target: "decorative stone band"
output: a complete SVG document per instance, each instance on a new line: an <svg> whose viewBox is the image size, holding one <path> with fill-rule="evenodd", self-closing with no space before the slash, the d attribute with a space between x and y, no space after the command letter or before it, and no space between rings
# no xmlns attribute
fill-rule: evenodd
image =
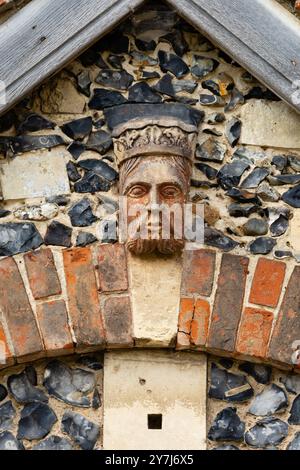
<svg viewBox="0 0 300 470"><path fill-rule="evenodd" d="M46 356L53 356L111 348L131 348L135 346L131 307L131 293L128 285L127 255L122 244L100 244L92 247L52 250L48 248L0 260L0 367L4 368L16 362L20 363ZM177 344L167 346L183 350L205 351L224 356L239 358L257 362L271 363L280 367L300 370L296 360L300 341L300 267L293 262L276 261L263 257L256 259L222 253L209 249L184 252Z"/></svg>

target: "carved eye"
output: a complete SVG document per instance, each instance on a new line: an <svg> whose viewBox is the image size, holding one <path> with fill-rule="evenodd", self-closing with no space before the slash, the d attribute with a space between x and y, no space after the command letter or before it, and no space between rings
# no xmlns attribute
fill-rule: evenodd
<svg viewBox="0 0 300 470"><path fill-rule="evenodd" d="M180 191L178 187L177 186L169 185L168 186L164 186L161 190L162 197L163 196L167 198L173 198L179 195L180 193Z"/></svg>
<svg viewBox="0 0 300 470"><path fill-rule="evenodd" d="M147 188L141 185L136 185L132 187L131 187L127 193L127 196L131 197L138 198L145 196L147 193Z"/></svg>

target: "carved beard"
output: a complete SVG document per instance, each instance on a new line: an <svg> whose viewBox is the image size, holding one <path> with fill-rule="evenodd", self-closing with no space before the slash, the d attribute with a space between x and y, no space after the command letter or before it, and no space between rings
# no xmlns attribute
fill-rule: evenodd
<svg viewBox="0 0 300 470"><path fill-rule="evenodd" d="M166 240L162 239L156 239L152 240L144 239L139 239L135 240L130 240L126 243L128 250L132 253L136 255L149 254L155 252L155 251L161 254L167 255L171 255L178 252L182 251L184 247L184 240L170 239Z"/></svg>

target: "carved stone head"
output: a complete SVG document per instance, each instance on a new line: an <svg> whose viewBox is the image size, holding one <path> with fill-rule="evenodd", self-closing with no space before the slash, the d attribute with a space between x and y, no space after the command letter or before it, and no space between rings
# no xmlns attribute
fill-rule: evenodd
<svg viewBox="0 0 300 470"><path fill-rule="evenodd" d="M188 194L191 171L191 165L196 143L198 126L204 114L181 104L129 104L105 111L108 124L113 131L115 153L118 163L120 172L119 191L126 203L121 204L121 218L125 219L127 230L126 242L129 250L135 254L142 254L157 251L164 254L171 254L181 250L184 245L183 221L184 215L184 205Z"/></svg>

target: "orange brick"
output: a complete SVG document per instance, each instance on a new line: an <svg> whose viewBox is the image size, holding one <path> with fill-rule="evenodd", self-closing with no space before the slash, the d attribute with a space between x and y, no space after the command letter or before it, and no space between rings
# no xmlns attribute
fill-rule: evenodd
<svg viewBox="0 0 300 470"><path fill-rule="evenodd" d="M61 294L61 287L51 250L49 248L33 252L27 253L24 257L25 264L29 282L34 299L40 299L55 295Z"/></svg>
<svg viewBox="0 0 300 470"><path fill-rule="evenodd" d="M193 316L194 308L194 298L181 298L179 315L178 322L177 348L177 349L188 348L190 345L190 338L191 324Z"/></svg>
<svg viewBox="0 0 300 470"><path fill-rule="evenodd" d="M261 309L249 308L245 308L242 316L236 347L236 352L249 356L260 358L265 358L267 353L267 349L271 331L273 319L273 313Z"/></svg>
<svg viewBox="0 0 300 470"><path fill-rule="evenodd" d="M68 318L65 303L63 300L58 300L44 303L37 306L37 313L38 321L45 347L47 356L50 356L62 354L69 354L73 352L73 343L71 334L68 323Z"/></svg>
<svg viewBox="0 0 300 470"><path fill-rule="evenodd" d="M251 289L249 300L252 303L270 307L276 307L280 296L285 275L286 266L283 262L262 258L260 258L257 264Z"/></svg>
<svg viewBox="0 0 300 470"><path fill-rule="evenodd" d="M0 308L5 318L13 345L15 354L19 361L22 357L26 356L32 358L40 357L43 350L43 346L37 326L36 321L27 296L23 282L16 263L13 258L6 258L0 261Z"/></svg>
<svg viewBox="0 0 300 470"><path fill-rule="evenodd" d="M63 251L63 255L69 304L69 311L76 339L76 346L79 351L95 349L100 346L104 348L105 342L105 336L99 302L95 271L94 270L91 251L89 247L83 248L75 248Z"/></svg>
<svg viewBox="0 0 300 470"><path fill-rule="evenodd" d="M300 0L296 0L295 3L294 7L296 11L300 12Z"/></svg>
<svg viewBox="0 0 300 470"><path fill-rule="evenodd" d="M3 328L1 324L0 325L0 369L6 367L10 365L14 362L12 354L8 345L5 333Z"/></svg>
<svg viewBox="0 0 300 470"><path fill-rule="evenodd" d="M194 294L208 296L211 294L214 276L215 266L215 253L210 250L202 249L200 250L192 250L184 252L183 269L181 292L183 296Z"/></svg>
<svg viewBox="0 0 300 470"><path fill-rule="evenodd" d="M98 247L98 270L100 286L100 290L104 292L122 291L126 291L128 287L127 265L126 258L125 249L123 244L116 243L114 244L103 244Z"/></svg>
<svg viewBox="0 0 300 470"><path fill-rule="evenodd" d="M204 346L206 343L208 332L210 313L210 304L205 300L201 299L197 299L195 303L194 310L194 314L193 319L191 323L191 332L190 336L191 340L191 344L198 346Z"/></svg>
<svg viewBox="0 0 300 470"><path fill-rule="evenodd" d="M133 346L132 327L132 318L130 300L128 296L120 297L107 296L104 304L103 311L107 344L108 347L129 347Z"/></svg>

